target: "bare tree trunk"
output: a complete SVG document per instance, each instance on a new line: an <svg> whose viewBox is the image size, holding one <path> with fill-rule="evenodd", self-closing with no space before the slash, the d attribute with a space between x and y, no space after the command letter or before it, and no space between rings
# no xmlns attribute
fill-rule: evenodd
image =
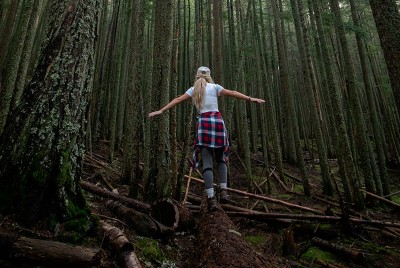
<svg viewBox="0 0 400 268"><path fill-rule="evenodd" d="M154 6L155 10L155 26L153 50L152 91L152 110L158 110L170 101L170 69L172 45L170 41L172 37L173 7L173 0L156 0ZM152 150L151 150L148 176L146 180L145 191L145 199L149 200L153 200L171 193L173 179L170 170L171 166L170 159L170 146L168 141L169 131L169 116L166 114L150 121L150 137Z"/></svg>
<svg viewBox="0 0 400 268"><path fill-rule="evenodd" d="M397 59L400 54L400 15L398 6L395 0L369 0L375 21L385 58L393 92L398 112L400 113L400 61Z"/></svg>

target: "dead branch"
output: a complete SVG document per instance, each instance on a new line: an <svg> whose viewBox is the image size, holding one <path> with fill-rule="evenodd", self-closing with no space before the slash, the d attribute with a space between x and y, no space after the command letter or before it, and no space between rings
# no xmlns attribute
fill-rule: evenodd
<svg viewBox="0 0 400 268"><path fill-rule="evenodd" d="M384 202L386 204L390 205L395 208L400 209L400 204L398 204L387 199L377 195L370 192L368 192L362 189L359 190L374 198L379 200L380 201Z"/></svg>
<svg viewBox="0 0 400 268"><path fill-rule="evenodd" d="M273 172L272 174L275 179L282 187L285 191L288 191L286 184L281 180L280 179L276 173L277 172Z"/></svg>
<svg viewBox="0 0 400 268"><path fill-rule="evenodd" d="M305 211L311 212L316 214L323 215L323 213L322 212L315 209L310 208L294 204L277 199L276 199L261 195L258 195L235 189L231 188L227 188L228 191L249 197L250 197L262 200L267 201L285 206L286 207L294 208ZM192 180L200 183L204 183L203 180L197 179L199 178L192 177ZM189 177L185 175L185 178Z"/></svg>

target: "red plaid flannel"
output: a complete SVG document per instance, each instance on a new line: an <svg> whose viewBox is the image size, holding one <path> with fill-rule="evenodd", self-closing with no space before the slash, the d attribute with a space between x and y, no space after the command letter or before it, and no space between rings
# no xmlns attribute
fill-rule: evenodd
<svg viewBox="0 0 400 268"><path fill-rule="evenodd" d="M220 148L224 146L226 158L229 146L228 136L224 121L220 113L221 112L207 112L199 115L197 123L197 130L195 142L195 149L193 157L194 161L194 166L197 166L199 161L199 147L204 146L212 148Z"/></svg>

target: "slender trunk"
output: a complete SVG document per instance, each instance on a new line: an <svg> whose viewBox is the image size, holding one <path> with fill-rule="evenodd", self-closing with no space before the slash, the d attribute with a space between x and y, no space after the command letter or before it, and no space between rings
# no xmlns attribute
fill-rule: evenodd
<svg viewBox="0 0 400 268"><path fill-rule="evenodd" d="M395 0L369 0L375 21L375 23L377 28L387 67L397 109L400 114L400 62L398 59L398 55L400 55L400 15L398 6Z"/></svg>

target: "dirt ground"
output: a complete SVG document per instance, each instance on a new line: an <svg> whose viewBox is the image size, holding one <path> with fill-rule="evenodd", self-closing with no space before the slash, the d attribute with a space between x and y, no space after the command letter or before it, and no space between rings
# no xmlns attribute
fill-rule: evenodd
<svg viewBox="0 0 400 268"><path fill-rule="evenodd" d="M400 267L400 228L390 228L368 224L353 224L350 233L345 233L340 222L297 220L253 220L242 217L230 217L238 232L259 256L268 260L268 267L386 267ZM121 229L132 243L143 267L203 267L199 262L202 252L198 251L200 243L199 238L199 214L195 207L199 205L189 199L188 205L192 210L196 223L191 229L177 232L166 237L159 238L138 236L134 229L117 219L115 215L104 206L104 199L88 192L87 197L92 212L101 219ZM322 189L318 161L307 161L307 168L313 197L307 197L302 194L299 171L294 167L285 163L286 184L289 191L285 190L274 177L270 176L269 182L262 183L271 171L266 171L261 162L261 155L252 155L253 179L259 187L250 185L244 173L242 162L237 154L231 154L229 168L229 187L243 191L250 191L256 194L270 189L269 197L336 215L341 213L337 197L329 197L321 196ZM107 160L107 143L102 143L94 150L90 161L85 161L82 178L106 189L110 187L104 182L107 181L120 195L127 195L129 187L120 180L121 168L120 155L116 155L116 161L110 165ZM280 205L256 199L240 194L229 192L230 204L261 212L293 214L311 214ZM361 219L361 215L375 220L393 222L400 224L400 211L388 206L383 205L370 208L359 214L352 215ZM52 233L39 230L26 230L19 226L9 217L2 217L0 221L0 230L4 232L17 232L26 236L39 234L44 239L52 237ZM396 167L389 172L393 185L393 193L400 190L400 168ZM202 184L192 181L189 193L201 199L203 191ZM85 239L84 244L96 247L103 245L100 236ZM327 242L337 248L323 246L315 242L316 238ZM110 253L108 267L119 267ZM246 268L246 256L236 256ZM393 196L393 201L400 200L399 194ZM193 176L199 178L199 174L193 171ZM216 255L209 258L220 258L223 256ZM331 163L333 167L337 164L332 159Z"/></svg>

